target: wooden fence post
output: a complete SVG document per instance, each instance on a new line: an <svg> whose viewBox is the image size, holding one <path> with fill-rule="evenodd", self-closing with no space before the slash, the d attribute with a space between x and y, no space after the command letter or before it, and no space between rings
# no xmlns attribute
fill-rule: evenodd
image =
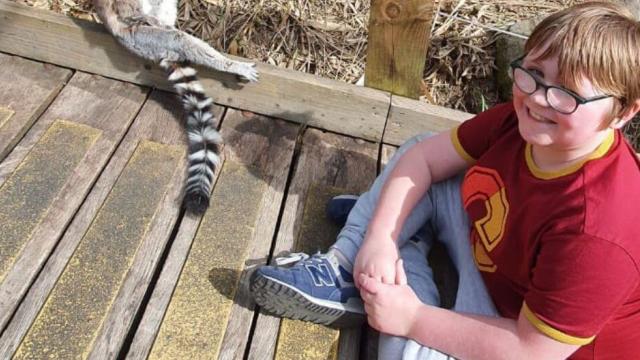
<svg viewBox="0 0 640 360"><path fill-rule="evenodd" d="M372 0L370 17L367 59L365 74L365 86L389 91L395 94L417 99L420 93L420 84L422 79L430 37L430 30L433 18L434 0Z"/></svg>

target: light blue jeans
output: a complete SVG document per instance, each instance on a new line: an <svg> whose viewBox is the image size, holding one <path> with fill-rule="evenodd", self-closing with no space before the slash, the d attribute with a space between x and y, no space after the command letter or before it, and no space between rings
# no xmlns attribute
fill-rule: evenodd
<svg viewBox="0 0 640 360"><path fill-rule="evenodd" d="M458 273L459 283L453 311L493 316L499 316L487 291L473 258L469 239L470 225L461 201L460 188L463 174L432 185L429 190L416 206L407 219L397 241L408 279L408 283L421 301L427 304L438 306L440 302L432 271L427 261L427 254L435 240L444 244ZM422 134L411 139L402 145L368 191L361 195L349 215L346 223L333 247L342 253L353 263L363 240L367 226L372 216L383 185L402 153L430 134ZM451 359L451 357L434 349L423 346L413 340L381 334L379 342L379 360L401 359L406 360L419 360Z"/></svg>

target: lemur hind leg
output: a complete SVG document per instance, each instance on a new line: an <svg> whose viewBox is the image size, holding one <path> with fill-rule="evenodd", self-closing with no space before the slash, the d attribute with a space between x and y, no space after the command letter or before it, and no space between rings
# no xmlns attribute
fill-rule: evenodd
<svg viewBox="0 0 640 360"><path fill-rule="evenodd" d="M132 32L138 31L141 26L147 26L160 28L163 27L169 29L171 28L161 24L160 20L153 16L145 15L139 15L135 16L132 16L122 20L131 28Z"/></svg>
<svg viewBox="0 0 640 360"><path fill-rule="evenodd" d="M193 57L188 60L191 62L200 65L212 68L216 70L235 74L251 82L254 82L258 80L259 76L254 63L242 62L230 59L226 57L203 41L184 32L183 34L188 45L184 48L190 50Z"/></svg>
<svg viewBox="0 0 640 360"><path fill-rule="evenodd" d="M235 74L249 81L253 82L258 80L258 73L253 63L247 63L229 59L201 40L182 31L173 28L150 26L139 26L135 32L131 34L132 50L144 58L158 62L168 57L168 54L175 53L179 54L177 61L185 61L221 71ZM162 47L157 45L162 43Z"/></svg>

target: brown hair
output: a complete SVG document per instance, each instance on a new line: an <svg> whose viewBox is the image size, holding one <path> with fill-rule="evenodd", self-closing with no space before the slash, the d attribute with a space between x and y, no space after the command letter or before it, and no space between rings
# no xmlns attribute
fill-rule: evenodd
<svg viewBox="0 0 640 360"><path fill-rule="evenodd" d="M616 103L613 116L619 116L630 103L640 98L640 24L624 6L607 2L589 2L579 4L551 15L543 20L534 30L525 45L525 53L549 45L537 58L542 59L557 55L560 80L565 86L576 89L581 78L587 78L601 91L620 99L620 105Z"/></svg>

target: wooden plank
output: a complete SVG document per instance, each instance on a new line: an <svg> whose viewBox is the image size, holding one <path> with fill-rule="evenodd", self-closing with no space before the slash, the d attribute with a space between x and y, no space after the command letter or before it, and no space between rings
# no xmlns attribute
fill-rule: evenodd
<svg viewBox="0 0 640 360"><path fill-rule="evenodd" d="M231 303L236 291L241 270L248 246L248 240L252 237L253 225L257 218L257 210L265 185L258 170L226 160L213 194L215 201L203 220L181 274L150 355L150 359L173 359L181 357L196 359L215 358L222 339L225 325L230 311Z"/></svg>
<svg viewBox="0 0 640 360"><path fill-rule="evenodd" d="M169 109L177 109L177 100L173 94L154 91L93 189L38 278L23 301L0 341L0 354L13 354L41 308L81 240L85 237L98 212L109 195L140 141L149 140L158 143L177 145L181 152L185 144L180 112L174 113ZM89 358L113 358L117 356L132 324L135 314L138 309L179 215L179 207L184 179L183 169L186 165L182 162L176 168L178 169L170 179L158 179L162 181L169 181L168 189L151 221L119 292L95 337ZM215 106L212 111L218 115L223 112L223 108Z"/></svg>
<svg viewBox="0 0 640 360"><path fill-rule="evenodd" d="M380 158L380 169L384 169L387 165L397 150L398 146L386 145L388 144L383 144L382 146Z"/></svg>
<svg viewBox="0 0 640 360"><path fill-rule="evenodd" d="M69 70L46 64L39 63L0 53L0 103L0 162L5 157L24 135L37 119L46 109L73 73Z"/></svg>
<svg viewBox="0 0 640 360"><path fill-rule="evenodd" d="M119 355L141 304L162 257L176 223L179 219L186 172L186 160L181 157L177 167L167 184L166 194L157 206L156 211L133 262L104 323L93 345L89 359L97 359L114 358ZM181 154L186 150L186 139L183 125L184 117L178 106L179 102L174 94L155 91L138 118L138 123L141 129L135 138L146 139L159 143L177 146ZM213 105L212 110L218 120L224 111L223 107ZM158 178L158 174L154 172L153 177Z"/></svg>
<svg viewBox="0 0 640 360"><path fill-rule="evenodd" d="M95 143L101 134L99 130L86 126L59 120L53 123L24 160L21 165L3 185L0 189L0 228L3 240L0 244L0 282L4 279L10 268L26 244L30 234L38 224L40 219L48 209L60 189L83 159L86 153Z"/></svg>
<svg viewBox="0 0 640 360"><path fill-rule="evenodd" d="M428 131L440 132L458 126L461 122L474 116L475 115L463 112L429 104L422 102L398 96L393 96L391 108L388 121L383 139L383 143L399 146L414 135Z"/></svg>
<svg viewBox="0 0 640 360"><path fill-rule="evenodd" d="M365 86L390 91L391 93L416 99L419 98L427 51L430 40L430 30L433 18L434 6L434 0L373 0L371 4L368 41L367 60L365 75Z"/></svg>
<svg viewBox="0 0 640 360"><path fill-rule="evenodd" d="M38 215L30 218L27 231L23 231L19 237L20 246L14 248L9 265L2 268L9 269L0 285L0 328L4 328L16 307L54 247L127 129L146 97L146 91L134 85L122 83L77 72L54 102L0 166L0 186L9 189L14 180L25 186L21 191L26 195L22 198L36 204L14 205L16 209L38 208ZM51 125L58 119L64 119L62 131L72 128L86 130L92 128L101 133L75 167L68 168L69 176L63 181L51 182L56 176L50 167L59 159L77 151L71 138L66 141L53 141L61 148L58 152L53 148L46 149L47 139L46 135L57 129ZM35 169L22 177L21 172L29 166ZM45 173L39 181L36 177L40 171ZM38 204L43 194L52 194L43 198L43 204ZM6 222L12 223L9 215ZM39 145L44 149L38 153Z"/></svg>
<svg viewBox="0 0 640 360"><path fill-rule="evenodd" d="M285 122L230 109L224 119L221 132L226 142L226 161L213 193L211 207L200 224L187 217L183 221L126 358L138 359L151 358L242 358L253 318L253 304L246 289L247 274L244 262L264 262L268 255L275 228L294 147L297 127Z"/></svg>
<svg viewBox="0 0 640 360"><path fill-rule="evenodd" d="M0 107L0 128L2 128L15 113L16 112L8 108Z"/></svg>
<svg viewBox="0 0 640 360"><path fill-rule="evenodd" d="M140 143L75 252L16 353L13 359L42 358L77 358L87 353L93 344L96 334L115 298L122 282L143 239L183 155L184 149L146 141Z"/></svg>
<svg viewBox="0 0 640 360"><path fill-rule="evenodd" d="M253 111L262 114L306 124L357 137L374 140L381 138L391 98L388 93L343 83L264 64L257 64L261 79L258 83L239 86L234 77L211 71L201 71L205 91L213 97L216 103ZM14 54L134 83L170 89L162 70L144 63L130 54L113 39L100 25L51 13L20 5L4 0L0 0L0 50Z"/></svg>
<svg viewBox="0 0 640 360"><path fill-rule="evenodd" d="M284 210L273 254L294 250L302 229L305 201L308 197L309 190L312 185L323 187L337 187L351 193L358 193L365 190L375 175L376 169L377 148L375 144L327 133L314 129L308 129L302 140L302 148L295 169L295 173L288 191ZM324 359L332 355L331 350L337 334L331 330L312 324L304 324L305 330L296 334L300 340L298 349L293 353L289 353L283 348L279 348L276 354L276 343L281 319L260 313L258 318L248 358L253 359L277 358L281 359L294 358L300 354L309 354L314 353ZM306 335L316 331L322 332L327 331L324 338L328 346L310 343ZM358 343L359 337L358 331L345 331L343 336L350 336L351 340L345 343ZM350 359L357 358L357 354L342 355ZM317 352L310 349L316 345Z"/></svg>

